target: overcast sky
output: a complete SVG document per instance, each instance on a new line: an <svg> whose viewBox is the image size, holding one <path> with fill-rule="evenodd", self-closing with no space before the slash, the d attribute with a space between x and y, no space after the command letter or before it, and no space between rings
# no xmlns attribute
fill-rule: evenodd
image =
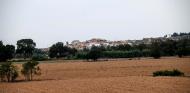
<svg viewBox="0 0 190 93"><path fill-rule="evenodd" d="M38 48L48 47L55 43L59 41L63 42L67 41L71 42L73 40L81 40L81 41L93 38L102 38L110 40L118 40L137 39L141 39L144 37L157 37L162 36L166 34L170 34L174 32L190 32L190 0L0 0L0 39L6 44L14 44L15 46L17 40L24 38L30 38L34 40L37 44Z"/></svg>

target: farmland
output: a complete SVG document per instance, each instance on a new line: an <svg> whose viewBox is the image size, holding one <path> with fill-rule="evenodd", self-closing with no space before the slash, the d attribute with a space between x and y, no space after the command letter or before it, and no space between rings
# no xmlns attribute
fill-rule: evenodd
<svg viewBox="0 0 190 93"><path fill-rule="evenodd" d="M40 66L42 70L42 75L35 77L35 81L22 81L24 77L20 76L18 79L18 82L10 83L0 83L0 93L190 93L190 57L183 58L171 57L164 57L160 59L143 58L139 60L137 59L130 60L124 59L113 59L109 61L91 62L85 62L81 60L60 60L44 62L41 63ZM172 70L177 69L185 73L185 77L153 77L152 74L154 71L163 70ZM19 67L21 67L21 64L15 64Z"/></svg>

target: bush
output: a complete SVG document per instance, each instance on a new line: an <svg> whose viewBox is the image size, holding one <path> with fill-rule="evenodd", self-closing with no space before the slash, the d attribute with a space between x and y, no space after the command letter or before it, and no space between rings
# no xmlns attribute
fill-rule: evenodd
<svg viewBox="0 0 190 93"><path fill-rule="evenodd" d="M0 77L1 81L5 81L10 82L16 81L14 80L18 77L18 73L16 65L15 67L11 62L5 62L7 63L2 63L4 64L0 65Z"/></svg>
<svg viewBox="0 0 190 93"><path fill-rule="evenodd" d="M48 60L48 56L44 55L36 54L32 56L32 60L37 61L41 61Z"/></svg>
<svg viewBox="0 0 190 93"><path fill-rule="evenodd" d="M184 76L184 73L176 69L175 69L172 71L166 70L153 72L153 76L155 77L156 76Z"/></svg>
<svg viewBox="0 0 190 93"><path fill-rule="evenodd" d="M142 55L145 57L150 57L151 55L151 50L149 49L146 49L142 50Z"/></svg>
<svg viewBox="0 0 190 93"><path fill-rule="evenodd" d="M161 50L160 43L156 42L153 42L151 45L151 56L156 59L159 59L161 56Z"/></svg>
<svg viewBox="0 0 190 93"><path fill-rule="evenodd" d="M87 52L78 52L76 55L76 59L86 59L87 57Z"/></svg>
<svg viewBox="0 0 190 93"><path fill-rule="evenodd" d="M138 50L133 50L129 51L104 51L102 55L103 57L108 58L128 58L141 57L142 56L142 52Z"/></svg>
<svg viewBox="0 0 190 93"><path fill-rule="evenodd" d="M41 74L39 66L38 67L39 62L34 61L30 61L26 63L25 63L22 65L23 69L21 71L23 75L24 75L26 80L28 81L33 79L33 75L40 75Z"/></svg>
<svg viewBox="0 0 190 93"><path fill-rule="evenodd" d="M97 49L91 49L87 54L87 60L92 59L93 61L97 61L99 57L100 59L101 55L101 51Z"/></svg>

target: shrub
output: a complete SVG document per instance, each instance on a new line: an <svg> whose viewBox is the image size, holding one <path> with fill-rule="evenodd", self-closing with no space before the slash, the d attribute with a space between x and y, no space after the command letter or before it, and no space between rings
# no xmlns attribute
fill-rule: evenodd
<svg viewBox="0 0 190 93"><path fill-rule="evenodd" d="M86 59L87 57L87 52L78 52L76 55L76 59Z"/></svg>
<svg viewBox="0 0 190 93"><path fill-rule="evenodd" d="M142 52L138 50L131 50L129 51L104 51L102 55L104 56L102 57L109 58L128 58L141 57L142 56Z"/></svg>
<svg viewBox="0 0 190 93"><path fill-rule="evenodd" d="M26 63L25 63L22 65L23 69L21 71L23 75L24 75L26 80L28 80L28 81L33 79L33 75L40 75L41 73L40 74L40 69L38 65L40 63L35 61L34 61L30 61Z"/></svg>
<svg viewBox="0 0 190 93"><path fill-rule="evenodd" d="M32 56L32 60L37 61L41 61L48 60L48 56L44 55L36 54Z"/></svg>
<svg viewBox="0 0 190 93"><path fill-rule="evenodd" d="M14 80L18 77L18 73L16 65L15 67L11 62L5 62L7 63L3 63L0 67L0 77L1 81L5 81L10 82L16 81Z"/></svg>
<svg viewBox="0 0 190 93"><path fill-rule="evenodd" d="M101 57L101 51L97 49L92 50L92 48L87 54L87 60L92 59L93 61L97 61L97 59Z"/></svg>
<svg viewBox="0 0 190 93"><path fill-rule="evenodd" d="M172 71L166 70L153 72L153 76L155 77L156 76L184 76L184 73L176 69L175 69Z"/></svg>
<svg viewBox="0 0 190 93"><path fill-rule="evenodd" d="M159 59L161 56L161 50L160 43L156 42L153 42L151 45L151 56L156 59Z"/></svg>
<svg viewBox="0 0 190 93"><path fill-rule="evenodd" d="M142 50L142 55L145 57L150 57L151 55L151 50L149 49L146 49Z"/></svg>

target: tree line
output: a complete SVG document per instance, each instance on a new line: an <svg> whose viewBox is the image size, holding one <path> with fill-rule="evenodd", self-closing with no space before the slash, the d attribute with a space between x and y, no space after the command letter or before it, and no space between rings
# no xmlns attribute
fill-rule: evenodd
<svg viewBox="0 0 190 93"><path fill-rule="evenodd" d="M178 33L174 32L171 36L171 37L175 37L180 36L190 35L190 31L189 33Z"/></svg>
<svg viewBox="0 0 190 93"><path fill-rule="evenodd" d="M144 44L141 44L132 46L127 44L114 46L110 46L106 47L100 46L99 47L93 46L90 50L82 51L78 52L76 55L77 57L75 58L88 59L92 59L95 61L99 58L133 58L138 57L136 58L144 57L148 57L159 58L162 56L174 56L178 55L180 57L186 56L190 55L190 40L188 39L182 39L184 40L175 41L171 40L167 40L162 42L153 42L153 43L148 45Z"/></svg>
<svg viewBox="0 0 190 93"><path fill-rule="evenodd" d="M176 41L172 40L169 39L165 41L153 42L150 44L144 44L134 45L132 46L128 44L122 44L115 46L93 46L89 49L90 48L86 48L82 50L78 50L74 48L71 48L65 45L61 42L58 42L54 44L50 47L48 52L45 52L39 49L35 49L36 43L31 39L22 39L17 41L17 49L15 49L15 46L11 45L3 45L3 43L1 40L0 44L0 62L4 62L11 59L15 57L18 58L22 58L26 59L28 58L36 61L40 61L44 60L61 58L70 59L87 59L87 60L91 59L95 61L99 58L131 58L138 57L136 58L145 57L150 57L159 58L162 56L174 56L178 55L180 57L186 56L190 55L190 39L184 39Z"/></svg>
<svg viewBox="0 0 190 93"><path fill-rule="evenodd" d="M19 58L30 59L38 61L46 60L50 58L55 58L78 59L93 59L95 60L99 58L124 58L143 57L150 57L159 58L162 56L174 56L178 55L180 57L186 56L190 54L190 39L183 39L176 41L169 39L165 41L158 41L153 42L150 44L144 44L134 45L132 46L128 44L122 44L115 46L92 46L90 49L86 48L82 50L77 50L73 48L71 48L65 45L61 42L58 42L49 47L49 51L47 52L41 50L36 48L36 43L31 39L22 39L17 41L17 48L16 50L14 45L4 45L2 41L0 41L0 62L4 62L13 58ZM174 33L173 32L172 37L187 35L189 35L190 33Z"/></svg>

